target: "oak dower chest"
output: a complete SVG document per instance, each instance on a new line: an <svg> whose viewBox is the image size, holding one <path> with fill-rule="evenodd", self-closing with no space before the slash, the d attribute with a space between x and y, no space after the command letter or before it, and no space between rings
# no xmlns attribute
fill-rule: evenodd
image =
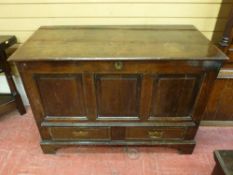
<svg viewBox="0 0 233 175"><path fill-rule="evenodd" d="M198 128L201 117L207 103L208 97L219 70L223 62L227 57L219 50L195 28L191 26L52 26L39 28L14 54L9 60L16 63L22 78L40 134L42 138L41 147L45 153L54 153L59 147L81 145L131 145L164 146L176 148L185 153L192 153L195 143L194 138Z"/></svg>

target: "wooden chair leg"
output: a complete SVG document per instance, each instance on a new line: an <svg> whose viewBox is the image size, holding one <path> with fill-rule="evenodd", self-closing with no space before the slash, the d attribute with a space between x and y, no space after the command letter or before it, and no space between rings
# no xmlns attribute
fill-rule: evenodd
<svg viewBox="0 0 233 175"><path fill-rule="evenodd" d="M14 95L16 102L16 106L20 114L22 115L26 113L26 110L21 98L22 97L18 94L20 93L16 93L16 95Z"/></svg>

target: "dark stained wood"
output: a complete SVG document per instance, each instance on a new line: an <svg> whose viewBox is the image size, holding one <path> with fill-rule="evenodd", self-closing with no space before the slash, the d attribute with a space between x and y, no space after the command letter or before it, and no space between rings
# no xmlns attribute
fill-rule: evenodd
<svg viewBox="0 0 233 175"><path fill-rule="evenodd" d="M96 98L95 87L94 78L93 74L89 73L85 73L83 76L84 84L85 99L87 99L86 102L86 108L89 110L86 110L87 114L89 120L95 121L97 114L97 109Z"/></svg>
<svg viewBox="0 0 233 175"><path fill-rule="evenodd" d="M0 115L4 114L8 112L16 109L16 105L14 97L10 94L0 94Z"/></svg>
<svg viewBox="0 0 233 175"><path fill-rule="evenodd" d="M150 112L150 108L149 108L151 105L152 94L153 82L153 77L155 76L150 76L152 75L146 73L146 74L143 75L141 91L140 108L140 120L143 121L147 121L149 117Z"/></svg>
<svg viewBox="0 0 233 175"><path fill-rule="evenodd" d="M188 75L187 74L181 75L176 75L172 74L174 75L161 75L157 78L154 79L152 100L150 116L153 117L184 117L189 116L192 111L193 106L198 92L200 87L200 79L198 76Z"/></svg>
<svg viewBox="0 0 233 175"><path fill-rule="evenodd" d="M174 72L177 74L186 74L184 73L190 74L190 73L194 74L198 74L202 73L207 70L214 70L221 67L222 61L216 60L218 61L195 60L197 61L183 60L177 60L173 61L163 60L151 60L153 61L145 60L146 61L140 60L142 61L122 61L124 68L120 71L115 69L114 65L116 61L34 61L23 62L21 61L17 62L23 71L29 73L35 72L40 73L52 72L57 74L64 73L79 73L83 74L84 72L90 74L94 72L102 73L104 74L108 73L117 74L123 73L130 74L136 70L137 70L137 74L157 74L163 72L167 74L174 74ZM43 67L43 69L40 68Z"/></svg>
<svg viewBox="0 0 233 175"><path fill-rule="evenodd" d="M91 140L110 140L110 129L107 127L99 127L93 128L95 127L90 128L84 127L77 128L71 127L51 127L53 128L49 128L51 135L52 140Z"/></svg>
<svg viewBox="0 0 233 175"><path fill-rule="evenodd" d="M195 106L196 110L194 111L193 112L193 119L197 122L199 123L205 110L211 91L217 76L217 72L215 71L210 71L209 73L205 75L200 92L199 93L197 99L198 102L199 100L199 103L196 103Z"/></svg>
<svg viewBox="0 0 233 175"><path fill-rule="evenodd" d="M15 84L11 73L11 69L9 64L7 61L8 56L7 53L7 49L16 43L17 41L15 36L0 36L0 73L4 71L11 93L7 95L10 97L7 102L4 95L0 95L0 114L16 109L18 109L19 113L22 115L26 113L26 111L20 95L17 89Z"/></svg>
<svg viewBox="0 0 233 175"><path fill-rule="evenodd" d="M207 106L203 115L203 119L206 121L233 121L233 107L232 109L233 103L233 48L233 7L232 10L229 16L228 21L225 27L225 30L223 34L222 39L219 44L219 47L226 53L229 58L229 60L225 61L225 62L218 75L218 79L216 80L212 91L208 102Z"/></svg>
<svg viewBox="0 0 233 175"><path fill-rule="evenodd" d="M186 128L167 128L145 127L130 127L126 128L126 139L129 140L150 140L183 140L186 133Z"/></svg>
<svg viewBox="0 0 233 175"><path fill-rule="evenodd" d="M212 175L233 175L233 151L231 150L218 150L214 151L214 156L216 163L216 164L212 173Z"/></svg>
<svg viewBox="0 0 233 175"><path fill-rule="evenodd" d="M97 109L97 114L99 119L109 118L109 117L113 119L115 118L122 117L131 117L138 118L139 116L139 101L140 93L141 89L140 76L136 75L96 75L96 87Z"/></svg>
<svg viewBox="0 0 233 175"><path fill-rule="evenodd" d="M233 20L233 7L229 15L224 31L222 37L221 41L219 43L219 47L226 53L230 52L229 47L231 47L232 39L233 34L232 36ZM230 60L232 60L231 58Z"/></svg>
<svg viewBox="0 0 233 175"><path fill-rule="evenodd" d="M70 142L45 140L41 142L41 147L44 153L50 154L54 154L55 153L57 149L64 147L68 147L84 145L89 146L89 145L98 146L103 146L101 145L110 146L135 146L147 146L162 147L160 146L171 148L178 149L181 154L192 154L193 151L196 143L192 140L187 140L182 142L180 141L155 141L149 141L151 142L145 141L136 141L138 142L132 141L119 141L121 140L112 141L106 142L108 141L94 141L90 142L86 141L72 141Z"/></svg>
<svg viewBox="0 0 233 175"><path fill-rule="evenodd" d="M111 139L114 140L125 140L125 127L118 127L114 126L116 127L111 127Z"/></svg>
<svg viewBox="0 0 233 175"><path fill-rule="evenodd" d="M190 121L188 122L175 122L175 123L171 121L169 122L137 122L139 121L125 122L112 121L104 122L87 122L89 121L81 122L61 122L63 123L57 122L43 121L41 124L42 127L57 127L61 126L66 127L104 127L102 126L109 127L118 127L120 123L120 127L131 127L135 126L152 127L187 127L192 128L190 127L195 127L196 125L195 123Z"/></svg>
<svg viewBox="0 0 233 175"><path fill-rule="evenodd" d="M189 57L189 60L220 60L226 58L219 50L193 26L136 26L57 26L51 26L49 27L40 27L32 36L10 59L12 61L21 61L64 60L112 60L180 60L178 59L185 60Z"/></svg>
<svg viewBox="0 0 233 175"><path fill-rule="evenodd" d="M41 28L9 59L15 61L20 73L42 138L41 147L45 153L53 153L56 149L64 146L85 145L132 145L165 146L178 149L185 153L192 153L195 145L194 137L196 133L212 87L222 63L227 58L195 29L186 26L182 27L172 26L165 27L151 26L145 27L141 26L125 27L120 26L106 27L47 27ZM186 40L190 40L190 35L193 39L188 47ZM39 52L37 46L44 50Z"/></svg>
<svg viewBox="0 0 233 175"><path fill-rule="evenodd" d="M233 107L232 109L233 103L233 80L231 79L220 79L216 81L210 98L207 106L205 110L204 117L205 120L226 120L228 121L233 120Z"/></svg>
<svg viewBox="0 0 233 175"><path fill-rule="evenodd" d="M35 79L37 83L39 92L42 102L43 106L45 110L45 115L50 117L55 116L79 116L83 117L86 116L85 104L84 97L84 90L83 86L82 75L63 74L61 75L57 74L53 75L39 74L41 75L35 75Z"/></svg>

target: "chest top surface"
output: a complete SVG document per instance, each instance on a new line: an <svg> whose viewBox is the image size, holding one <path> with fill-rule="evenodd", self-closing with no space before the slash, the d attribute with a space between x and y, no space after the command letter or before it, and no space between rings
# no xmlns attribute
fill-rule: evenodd
<svg viewBox="0 0 233 175"><path fill-rule="evenodd" d="M129 60L223 60L228 58L226 56L193 26L49 26L45 26L39 28L10 58L11 61L31 61L54 60L58 61L61 60Z"/></svg>

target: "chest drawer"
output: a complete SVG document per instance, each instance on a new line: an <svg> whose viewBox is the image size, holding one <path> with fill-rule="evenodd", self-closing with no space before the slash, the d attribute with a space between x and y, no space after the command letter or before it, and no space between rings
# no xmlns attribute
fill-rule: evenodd
<svg viewBox="0 0 233 175"><path fill-rule="evenodd" d="M131 140L139 139L146 140L159 140L166 139L177 140L183 140L187 130L186 128L164 128L146 127L127 127L126 130L126 139Z"/></svg>
<svg viewBox="0 0 233 175"><path fill-rule="evenodd" d="M51 127L49 129L51 137L54 140L110 140L110 128L106 127Z"/></svg>

